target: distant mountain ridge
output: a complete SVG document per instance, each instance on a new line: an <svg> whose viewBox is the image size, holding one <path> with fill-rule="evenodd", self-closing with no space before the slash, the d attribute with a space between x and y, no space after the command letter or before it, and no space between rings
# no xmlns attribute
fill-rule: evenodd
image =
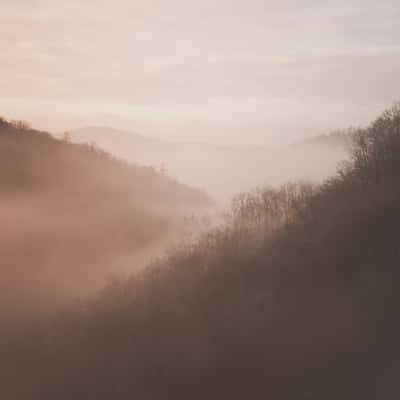
<svg viewBox="0 0 400 400"><path fill-rule="evenodd" d="M137 133L106 127L99 127L93 126L70 131L70 135L72 142L83 143L93 143L119 157L139 164L158 166L181 181L188 182L197 187L202 188L218 199L227 200L236 194L265 184L278 185L289 180L315 180L319 181L336 172L337 164L347 156L347 147L341 144L344 140L340 135L325 135L305 140L294 145L271 148L250 145L244 148L199 143L170 141L148 137Z"/></svg>

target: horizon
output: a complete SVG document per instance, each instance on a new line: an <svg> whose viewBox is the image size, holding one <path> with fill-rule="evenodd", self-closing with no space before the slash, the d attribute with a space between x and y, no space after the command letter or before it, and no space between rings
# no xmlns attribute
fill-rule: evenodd
<svg viewBox="0 0 400 400"><path fill-rule="evenodd" d="M365 125L369 119L398 100L400 57L400 5L393 0L378 5L374 2L355 0L321 4L313 0L298 2L287 0L283 2L266 1L202 2L172 0L167 4L159 0L150 4L120 0L112 3L99 0L92 0L83 4L77 1L4 0L0 20L4 34L1 39L4 50L0 56L2 66L0 110L8 118L27 120L35 127L53 132L61 132L76 127L104 125L162 139L240 146L250 143L265 146L291 142L353 125Z"/></svg>
<svg viewBox="0 0 400 400"><path fill-rule="evenodd" d="M148 135L132 130L105 125L88 125L59 132L53 132L49 131L49 133L58 138L66 134L73 134L82 133L90 135L95 135L100 133L104 133L108 135L117 134L127 135L133 138L138 137L147 141L161 142L164 143L180 145L197 145L207 147L236 150L264 150L266 151L284 147L297 145L309 142L338 132L343 132L345 135L349 127L341 129L334 129L328 132L322 132L314 135L301 137L289 142L285 142L274 145L260 145L248 143L240 144L218 143L214 143L211 141L197 141L199 140L183 137L174 137L168 138L152 135ZM33 126L31 127L35 129L37 127ZM29 121L26 122L30 125Z"/></svg>

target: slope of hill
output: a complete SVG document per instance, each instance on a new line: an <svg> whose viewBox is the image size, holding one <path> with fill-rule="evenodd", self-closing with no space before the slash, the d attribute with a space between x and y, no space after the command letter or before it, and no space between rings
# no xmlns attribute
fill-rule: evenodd
<svg viewBox="0 0 400 400"><path fill-rule="evenodd" d="M0 218L1 222L0 243L1 274L0 309L14 305L23 308L33 305L53 303L61 299L89 292L104 284L108 275L122 271L125 264L134 269L157 252L183 228L184 215L203 210L212 203L203 192L181 184L149 167L141 167L117 160L93 146L72 144L56 139L44 132L35 131L19 123L10 123L0 118Z"/></svg>
<svg viewBox="0 0 400 400"><path fill-rule="evenodd" d="M166 395L174 399L327 399L392 399L400 397L400 349L398 342L400 323L398 316L400 269L399 235L400 211L400 106L385 113L367 128L354 133L352 158L333 178L318 186L306 184L286 185L277 190L267 189L238 197L233 204L227 223L152 265L130 280L112 286L86 307L74 307L61 318L29 331L29 341L21 330L0 342L9 344L0 362L6 365L5 398L22 399L164 399ZM34 368L39 359L41 363L41 372Z"/></svg>
<svg viewBox="0 0 400 400"><path fill-rule="evenodd" d="M174 142L148 138L137 134L105 127L87 127L70 132L72 141L80 143L93 143L117 156L127 160L136 160L142 164L163 166L172 175L185 182L189 182L196 186L204 188L216 198L225 201L230 200L232 196L240 192L251 190L253 187L267 185L278 185L290 180L309 180L320 181L335 173L338 163L346 158L348 152L345 146L338 146L332 135L316 140L305 141L296 146L284 146L274 149L259 147L238 148L186 142Z"/></svg>

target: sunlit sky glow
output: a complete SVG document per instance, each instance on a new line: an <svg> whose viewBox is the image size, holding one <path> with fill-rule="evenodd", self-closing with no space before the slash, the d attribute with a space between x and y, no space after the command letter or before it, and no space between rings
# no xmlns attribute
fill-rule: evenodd
<svg viewBox="0 0 400 400"><path fill-rule="evenodd" d="M265 144L291 140L354 124L363 124L400 98L400 2L396 0L337 0L333 1L309 0L146 0L1 0L0 9L0 114L6 117L29 120L37 127L59 131L87 125L109 125L169 139L201 140L218 143L254 143Z"/></svg>

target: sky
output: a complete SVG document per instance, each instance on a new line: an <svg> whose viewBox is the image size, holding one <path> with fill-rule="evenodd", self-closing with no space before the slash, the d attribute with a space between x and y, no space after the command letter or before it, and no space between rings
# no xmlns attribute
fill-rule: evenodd
<svg viewBox="0 0 400 400"><path fill-rule="evenodd" d="M106 125L167 139L211 142L221 144L250 144L263 145L291 141L351 125L364 125L400 98L400 2L396 0L261 0L0 0L0 114L6 118L28 120L36 127L59 132L89 125Z"/></svg>

